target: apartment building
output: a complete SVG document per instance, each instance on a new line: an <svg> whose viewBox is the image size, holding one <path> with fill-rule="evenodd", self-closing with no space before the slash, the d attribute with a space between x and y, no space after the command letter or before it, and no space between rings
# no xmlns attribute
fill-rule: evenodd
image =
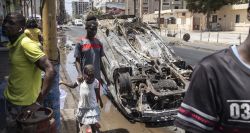
<svg viewBox="0 0 250 133"><path fill-rule="evenodd" d="M73 1L72 4L72 14L74 17L84 14L87 10L88 12L88 10L90 7L90 3L89 2L81 1L83 0L79 1Z"/></svg>
<svg viewBox="0 0 250 133"><path fill-rule="evenodd" d="M136 14L137 16L141 16L145 14L149 14L154 13L154 12L159 10L159 0L135 0L136 4ZM184 0L161 0L161 10L177 9L181 9L185 8L185 4ZM135 14L134 13L134 0L125 0L128 6L127 7L127 11L129 15Z"/></svg>

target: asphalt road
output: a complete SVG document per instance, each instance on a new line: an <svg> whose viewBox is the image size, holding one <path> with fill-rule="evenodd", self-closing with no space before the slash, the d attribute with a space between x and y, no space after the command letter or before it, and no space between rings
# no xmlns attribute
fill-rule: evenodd
<svg viewBox="0 0 250 133"><path fill-rule="evenodd" d="M156 128L148 127L145 124L141 123L135 123L133 124L128 121L117 109L106 97L102 97L104 98L104 107L101 112L101 126L103 127L100 129L106 133L161 133L183 133L183 131L174 127L160 127ZM202 50L193 49L185 47L179 47L175 46L173 48L178 56L182 57L183 59L187 61L187 63L193 65L205 56L211 53L211 52L202 51ZM63 57L62 61L65 67L64 68L68 71L64 72L64 78L67 79L67 76L72 81L74 81L77 75L76 76L76 71L74 66L73 65L74 60L73 55L73 50L65 53L61 56ZM74 26L70 27L71 30L66 31L65 34L66 41L64 42L68 45L71 45L72 43L76 43L79 38L83 37L86 33L86 32L83 27L72 27ZM73 118L73 114L72 110L75 108L77 99L77 91L67 90L66 90L69 95L68 96L72 95L70 100L65 99L67 103L65 106L67 110L65 112L67 113L68 110L69 117ZM66 117L63 119L67 119Z"/></svg>
<svg viewBox="0 0 250 133"><path fill-rule="evenodd" d="M173 46L174 52L175 50L176 55L180 56L185 62L186 60L186 63L193 66L197 63L203 58L208 55L213 53L214 52L204 50L191 48L183 46Z"/></svg>

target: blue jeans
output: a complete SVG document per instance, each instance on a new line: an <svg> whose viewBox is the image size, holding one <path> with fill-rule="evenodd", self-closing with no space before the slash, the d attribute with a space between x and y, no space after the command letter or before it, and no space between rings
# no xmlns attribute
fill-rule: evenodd
<svg viewBox="0 0 250 133"><path fill-rule="evenodd" d="M0 123L1 121L0 128L0 133L6 126L6 114L5 116L6 110L5 99L3 94L5 89L7 85L7 81L5 80L0 80Z"/></svg>
<svg viewBox="0 0 250 133"><path fill-rule="evenodd" d="M54 68L56 72L56 75L54 79L53 80L53 81L50 92L48 94L44 100L43 105L44 103L44 107L48 107L52 109L54 113L54 118L56 123L57 133L61 132L60 131L60 99L59 82L59 77L60 79L59 72L60 72L59 69L60 65L58 64L59 65L54 65Z"/></svg>

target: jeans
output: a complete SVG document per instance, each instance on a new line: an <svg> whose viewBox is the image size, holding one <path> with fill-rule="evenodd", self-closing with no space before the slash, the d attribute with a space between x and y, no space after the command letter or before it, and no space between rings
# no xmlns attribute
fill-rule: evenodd
<svg viewBox="0 0 250 133"><path fill-rule="evenodd" d="M54 113L54 118L56 123L57 133L60 132L60 99L59 82L59 76L60 78L59 73L60 72L59 69L60 65L58 64L59 65L54 65L54 68L56 72L56 74L53 80L53 81L50 92L48 94L44 100L43 105L45 106L43 107L48 107L52 109Z"/></svg>
<svg viewBox="0 0 250 133"><path fill-rule="evenodd" d="M5 89L7 85L7 81L5 80L0 80L0 123L1 121L0 128L0 133L1 133L1 132L6 126L6 114L5 116L6 110L5 99L3 94Z"/></svg>
<svg viewBox="0 0 250 133"><path fill-rule="evenodd" d="M17 115L26 107L22 106L14 105L7 101L4 96L4 91L7 86L7 81L5 80L0 80L0 123L1 121L0 128L0 133L16 133L17 131L17 126L16 119Z"/></svg>

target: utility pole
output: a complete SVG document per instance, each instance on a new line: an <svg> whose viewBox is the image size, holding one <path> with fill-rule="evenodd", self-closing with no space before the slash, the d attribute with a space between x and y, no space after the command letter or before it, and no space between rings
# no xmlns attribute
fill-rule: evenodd
<svg viewBox="0 0 250 133"><path fill-rule="evenodd" d="M34 12L35 16L34 16L36 20L36 0L34 0L34 10L35 8Z"/></svg>
<svg viewBox="0 0 250 133"><path fill-rule="evenodd" d="M57 100L60 99L59 86L59 71L60 63L59 54L57 46L57 35L56 16L56 0L43 0L42 9L42 23L43 27L44 47L44 51L47 56L54 67L54 69L56 73L51 86L50 91L51 93L48 94L46 98L47 99L44 104L45 104L45 107L50 107L53 111L55 122L56 128L56 132L60 132L60 102Z"/></svg>
<svg viewBox="0 0 250 133"><path fill-rule="evenodd" d="M33 17L33 0L30 1L31 7L31 17Z"/></svg>
<svg viewBox="0 0 250 133"><path fill-rule="evenodd" d="M142 0L139 0L139 18L142 18L142 7L143 3L142 5Z"/></svg>
<svg viewBox="0 0 250 133"><path fill-rule="evenodd" d="M54 60L58 60L58 53L57 44L57 40L56 17L56 1L54 0L44 0L44 5L42 11L42 16L43 28L44 46L44 51L46 55L47 55L49 59Z"/></svg>
<svg viewBox="0 0 250 133"><path fill-rule="evenodd" d="M136 5L137 7L136 2L137 0L134 0L134 14L136 17Z"/></svg>
<svg viewBox="0 0 250 133"><path fill-rule="evenodd" d="M158 14L159 12L158 17L158 27L160 30L161 22L160 23L161 16L161 0L159 0L159 10Z"/></svg>

